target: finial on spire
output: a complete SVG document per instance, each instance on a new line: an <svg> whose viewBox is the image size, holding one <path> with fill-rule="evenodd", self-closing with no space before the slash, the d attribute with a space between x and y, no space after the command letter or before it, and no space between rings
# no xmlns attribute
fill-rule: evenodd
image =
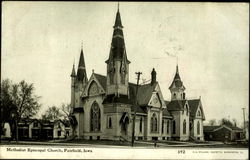
<svg viewBox="0 0 250 160"><path fill-rule="evenodd" d="M178 65L178 56L176 56L177 60L177 67Z"/></svg>
<svg viewBox="0 0 250 160"><path fill-rule="evenodd" d="M81 50L83 50L83 41L81 41Z"/></svg>
<svg viewBox="0 0 250 160"><path fill-rule="evenodd" d="M118 13L119 11L119 0L118 2Z"/></svg>

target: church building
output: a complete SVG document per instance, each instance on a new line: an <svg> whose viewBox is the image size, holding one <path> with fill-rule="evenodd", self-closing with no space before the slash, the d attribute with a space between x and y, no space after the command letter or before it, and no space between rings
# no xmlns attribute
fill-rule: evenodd
<svg viewBox="0 0 250 160"><path fill-rule="evenodd" d="M151 78L151 82L147 84L139 84L137 90L137 84L129 83L129 66L132 62L128 59L123 34L123 27L119 10L119 7L116 16L115 23L113 27L113 34L111 46L109 54L109 58L105 61L107 70L106 75L101 75L93 72L89 78L87 77L83 49L81 49L79 63L76 73L73 65L71 76L71 103L73 119L75 120L74 135L80 139L98 140L102 139L117 140L131 140L133 128L133 118L135 114L135 140L179 140L183 141L192 140L203 140L203 122L205 119L204 113L200 99L186 100L185 88L179 74L178 65L176 68L176 73L172 83L169 88L171 95L170 101L164 100L161 90L160 85L157 81L155 69L152 66Z"/></svg>

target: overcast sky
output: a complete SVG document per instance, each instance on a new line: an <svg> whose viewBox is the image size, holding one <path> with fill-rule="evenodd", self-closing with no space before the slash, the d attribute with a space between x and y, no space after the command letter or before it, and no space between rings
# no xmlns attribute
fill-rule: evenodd
<svg viewBox="0 0 250 160"><path fill-rule="evenodd" d="M173 3L159 2L155 3L143 2L120 2L120 10L123 26L128 59L131 61L130 68L130 82L136 82L135 71L141 71L143 79L149 80L152 67L156 69L158 81L165 99L170 100L169 87L174 77L177 60L173 55L177 55L180 75L186 88L187 98L192 99L201 96L203 107L207 121L211 119L220 119L224 117L232 119L236 118L239 122L243 121L242 107L247 108L247 117L249 102L249 82L249 3ZM42 112L49 106L70 102L70 76L74 59L77 66L80 54L81 43L83 40L83 48L88 77L90 77L93 68L95 73L106 75L106 65L104 61L108 59L117 7L117 3L112 2L13 2L3 2L2 11L2 59L1 66L2 78L8 78L16 82L23 80L34 84L36 94L41 96Z"/></svg>

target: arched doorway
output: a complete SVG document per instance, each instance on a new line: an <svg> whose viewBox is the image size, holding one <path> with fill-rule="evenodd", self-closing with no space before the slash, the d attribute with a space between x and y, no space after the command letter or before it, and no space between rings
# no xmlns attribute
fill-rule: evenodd
<svg viewBox="0 0 250 160"><path fill-rule="evenodd" d="M127 136L128 135L128 131L129 119L128 113L123 113L123 114L120 120L121 130L122 135L126 135Z"/></svg>

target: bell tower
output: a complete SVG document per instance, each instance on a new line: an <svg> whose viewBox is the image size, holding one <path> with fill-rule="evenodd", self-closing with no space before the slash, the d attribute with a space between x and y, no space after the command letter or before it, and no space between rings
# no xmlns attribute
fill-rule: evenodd
<svg viewBox="0 0 250 160"><path fill-rule="evenodd" d="M114 28L113 33L111 45L111 47L108 60L106 60L107 68L107 90L106 94L109 95L113 94L117 96L122 95L128 95L128 91L129 71L129 65L130 61L127 58L126 50L125 45L123 33L123 28L120 15L119 9L119 5L118 4L118 9L116 14L115 25L112 27Z"/></svg>
<svg viewBox="0 0 250 160"><path fill-rule="evenodd" d="M172 83L169 88L171 93L171 100L182 100L186 99L186 96L184 90L185 92L185 86L184 88L183 82L182 82L179 74L178 65L176 67L176 73Z"/></svg>

